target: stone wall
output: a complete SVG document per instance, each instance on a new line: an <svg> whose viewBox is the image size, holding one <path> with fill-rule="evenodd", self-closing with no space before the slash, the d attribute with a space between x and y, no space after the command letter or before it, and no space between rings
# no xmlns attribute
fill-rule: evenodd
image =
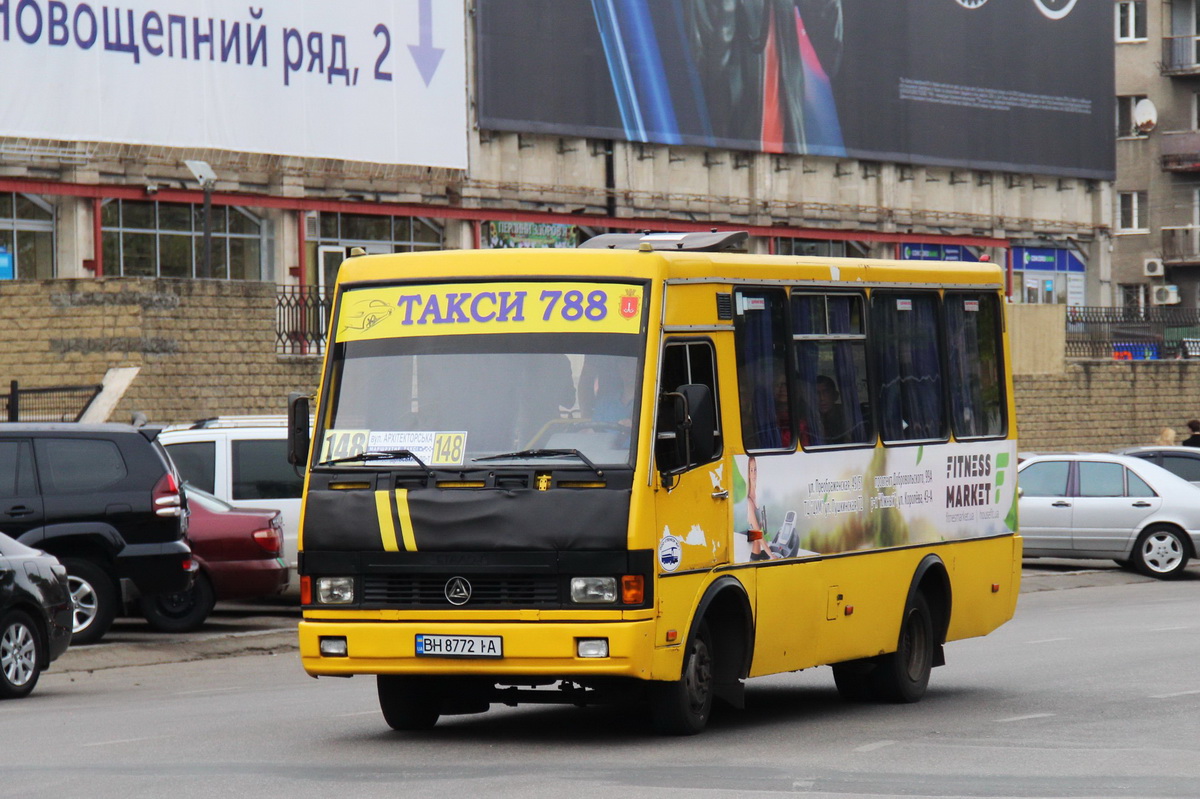
<svg viewBox="0 0 1200 799"><path fill-rule="evenodd" d="M1186 421L1200 417L1200 361L1159 361L1069 362L1062 373L1015 375L1014 379L1019 428L1019 447L1023 450L1062 450L1107 451L1123 446L1153 443L1165 426L1176 432L1177 443L1186 433Z"/></svg>
<svg viewBox="0 0 1200 799"><path fill-rule="evenodd" d="M97 279L0 282L0 392L15 378L25 388L101 383L109 369L132 366L140 370L108 418L124 422L139 410L153 422L187 421L213 415L284 413L289 392L316 390L321 359L275 354L275 287L269 283L122 278ZM1154 441L1163 427L1171 427L1182 436L1187 419L1200 418L1200 361L1102 362L1062 362L1062 310L1010 306L1008 320L1014 343L1014 385L1022 450L1101 450Z"/></svg>
<svg viewBox="0 0 1200 799"><path fill-rule="evenodd" d="M8 380L18 380L22 388L100 384L109 369L134 366L139 372L108 418L124 422L140 410L154 423L184 421L222 414L276 414L286 412L286 398L291 391L314 392L320 369L320 358L275 355L275 286L271 283L125 278L0 282L0 310L6 322L0 328L0 388L7 391Z"/></svg>

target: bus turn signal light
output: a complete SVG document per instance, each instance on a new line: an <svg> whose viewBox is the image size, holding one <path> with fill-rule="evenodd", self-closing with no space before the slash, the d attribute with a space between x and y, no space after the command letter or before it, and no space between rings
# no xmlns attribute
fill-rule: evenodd
<svg viewBox="0 0 1200 799"><path fill-rule="evenodd" d="M622 575L621 580L622 603L629 605L638 605L643 603L644 599L644 580L642 575Z"/></svg>

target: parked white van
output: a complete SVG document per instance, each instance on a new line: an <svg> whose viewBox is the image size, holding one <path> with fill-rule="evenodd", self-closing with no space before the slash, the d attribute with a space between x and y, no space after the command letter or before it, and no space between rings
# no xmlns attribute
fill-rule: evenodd
<svg viewBox="0 0 1200 799"><path fill-rule="evenodd" d="M185 480L235 506L277 509L281 512L284 529L283 556L294 574L288 585L296 586L297 541L303 478L287 461L287 420L285 415L272 416L229 416L206 419L192 423L171 425L163 430L158 439L166 448Z"/></svg>

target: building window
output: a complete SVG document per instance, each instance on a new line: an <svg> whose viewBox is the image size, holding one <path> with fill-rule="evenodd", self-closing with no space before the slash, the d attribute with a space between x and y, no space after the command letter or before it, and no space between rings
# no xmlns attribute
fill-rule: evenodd
<svg viewBox="0 0 1200 799"><path fill-rule="evenodd" d="M1119 287L1121 302L1121 307L1129 309L1139 309L1143 307L1144 303L1144 284L1121 284Z"/></svg>
<svg viewBox="0 0 1200 799"><path fill-rule="evenodd" d="M1145 0L1120 0L1115 5L1116 23L1116 42L1143 41L1147 39L1147 13Z"/></svg>
<svg viewBox="0 0 1200 799"><path fill-rule="evenodd" d="M171 203L152 201L110 200L104 205L102 215L104 272L111 275L186 278L205 276L204 205ZM264 280L268 223L247 209L236 207L213 207L211 223L212 259L208 276L219 279Z"/></svg>
<svg viewBox="0 0 1200 799"><path fill-rule="evenodd" d="M0 194L0 279L20 278L25 279L48 279L54 277L54 230L55 216L53 206L41 197L32 195L4 192Z"/></svg>
<svg viewBox="0 0 1200 799"><path fill-rule="evenodd" d="M324 212L309 217L315 234L308 237L308 261L317 270L306 278L315 285L332 288L338 267L352 247L362 247L368 254L413 252L443 249L444 243L444 230L440 220L403 216L372 215L337 212Z"/></svg>
<svg viewBox="0 0 1200 799"><path fill-rule="evenodd" d="M846 241L779 238L775 240L775 254L788 255L826 257L843 257L847 255L847 245Z"/></svg>
<svg viewBox="0 0 1200 799"><path fill-rule="evenodd" d="M1144 191L1127 191L1118 193L1118 208L1117 233L1147 233L1146 215L1148 210L1148 193Z"/></svg>
<svg viewBox="0 0 1200 799"><path fill-rule="evenodd" d="M1147 133L1140 131L1137 126L1135 111L1137 104L1141 101L1146 99L1146 95L1126 95L1117 97L1117 136L1126 138L1131 137L1146 137Z"/></svg>

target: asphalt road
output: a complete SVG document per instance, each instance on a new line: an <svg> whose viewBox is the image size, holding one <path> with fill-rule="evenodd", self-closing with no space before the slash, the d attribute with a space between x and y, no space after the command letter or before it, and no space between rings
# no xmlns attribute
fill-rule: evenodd
<svg viewBox="0 0 1200 799"><path fill-rule="evenodd" d="M444 718L432 732L395 734L382 721L370 678L312 680L302 672L294 651L294 610L259 606L251 617L222 610L207 632L165 639L124 621L107 643L79 648L55 664L31 698L0 704L0 796L176 797L243 796L458 797L751 797L798 793L816 797L1175 797L1200 795L1200 688L1194 679L1200 656L1200 621L1196 614L1200 570L1192 569L1180 580L1159 582L1094 563L1029 562L1016 618L988 637L949 644L947 665L934 671L928 696L916 705L849 704L839 700L827 667L749 681L746 710L717 715L704 735L682 739L654 737L639 715L608 708L496 707L484 715Z"/></svg>

